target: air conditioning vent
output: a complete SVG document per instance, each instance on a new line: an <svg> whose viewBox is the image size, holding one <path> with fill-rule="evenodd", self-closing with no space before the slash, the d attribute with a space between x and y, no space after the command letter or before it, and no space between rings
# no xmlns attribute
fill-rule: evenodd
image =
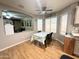
<svg viewBox="0 0 79 59"><path fill-rule="evenodd" d="M24 6L22 5L18 5L19 7L24 9Z"/></svg>

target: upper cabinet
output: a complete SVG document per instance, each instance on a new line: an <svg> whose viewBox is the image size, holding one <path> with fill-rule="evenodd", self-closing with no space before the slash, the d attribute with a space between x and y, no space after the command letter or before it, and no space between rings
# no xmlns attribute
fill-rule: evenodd
<svg viewBox="0 0 79 59"><path fill-rule="evenodd" d="M79 6L77 6L76 9L75 19L74 24L79 24Z"/></svg>

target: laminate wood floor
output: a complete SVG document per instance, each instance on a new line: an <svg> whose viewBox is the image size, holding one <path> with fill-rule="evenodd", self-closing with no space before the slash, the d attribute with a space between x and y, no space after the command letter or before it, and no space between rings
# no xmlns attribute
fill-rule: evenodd
<svg viewBox="0 0 79 59"><path fill-rule="evenodd" d="M45 49L38 47L40 46L35 45L29 41L27 42L25 42L16 46L15 46L4 51L0 52L0 59L60 59L60 57L64 54L65 54L63 51L63 46L57 41L51 42L54 43L50 45L50 46ZM72 56L70 57L73 57L75 59L79 59L79 58ZM69 56L70 56L70 55L69 54Z"/></svg>

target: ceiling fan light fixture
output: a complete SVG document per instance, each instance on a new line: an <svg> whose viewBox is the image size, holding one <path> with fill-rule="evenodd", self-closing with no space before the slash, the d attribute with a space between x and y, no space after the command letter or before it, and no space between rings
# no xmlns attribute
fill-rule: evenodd
<svg viewBox="0 0 79 59"><path fill-rule="evenodd" d="M45 14L46 12L47 11L42 11L41 14Z"/></svg>

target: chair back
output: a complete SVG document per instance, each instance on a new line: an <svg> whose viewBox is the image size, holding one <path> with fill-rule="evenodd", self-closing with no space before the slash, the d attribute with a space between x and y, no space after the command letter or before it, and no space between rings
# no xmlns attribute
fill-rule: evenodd
<svg viewBox="0 0 79 59"><path fill-rule="evenodd" d="M50 35L50 39L52 39L52 36L53 32L51 32Z"/></svg>
<svg viewBox="0 0 79 59"><path fill-rule="evenodd" d="M52 34L54 33L51 33L47 34L45 42L45 43L46 48L48 44L49 45L52 41Z"/></svg>
<svg viewBox="0 0 79 59"><path fill-rule="evenodd" d="M62 59L75 59L71 57L66 55L63 55L59 58Z"/></svg>
<svg viewBox="0 0 79 59"><path fill-rule="evenodd" d="M38 33L43 31L37 31Z"/></svg>

